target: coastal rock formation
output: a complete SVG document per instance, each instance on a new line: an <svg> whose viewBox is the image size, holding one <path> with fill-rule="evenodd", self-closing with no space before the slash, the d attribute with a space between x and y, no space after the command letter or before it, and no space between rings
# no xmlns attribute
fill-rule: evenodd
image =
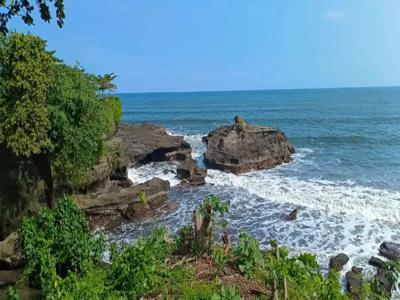
<svg viewBox="0 0 400 300"><path fill-rule="evenodd" d="M22 258L18 251L17 243L18 239L18 235L15 231L14 233L10 234L7 238L0 242L0 270L11 270L18 269L22 264Z"/></svg>
<svg viewBox="0 0 400 300"><path fill-rule="evenodd" d="M169 182L158 178L154 178L146 182L128 187L120 187L117 182L112 182L106 187L95 192L84 195L79 195L75 196L77 204L87 215L92 226L105 226L112 225L113 222L118 222L124 219L129 220L133 220L151 213L167 204L168 196L168 192L170 188Z"/></svg>
<svg viewBox="0 0 400 300"><path fill-rule="evenodd" d="M209 133L205 140L207 143L207 150L204 155L205 163L208 168L217 169L227 172L238 174L252 170L268 169L287 162L291 162L291 156L295 151L294 147L289 143L285 135L282 131L271 127L249 125L236 116L234 125L223 126L216 129Z"/></svg>
<svg viewBox="0 0 400 300"><path fill-rule="evenodd" d="M400 244L392 242L388 242L384 241L380 246L379 251L380 255L381 255L391 260L400 260Z"/></svg>
<svg viewBox="0 0 400 300"><path fill-rule="evenodd" d="M335 271L340 272L347 263L349 261L349 257L345 254L343 253L341 253L335 256L330 259L329 268L332 269L337 270Z"/></svg>
<svg viewBox="0 0 400 300"><path fill-rule="evenodd" d="M186 180L192 185L201 185L205 184L205 178L207 175L207 169L202 168L198 167L196 163L192 158L188 158L188 159L181 163L179 167L177 169L177 174L178 178L185 180Z"/></svg>
<svg viewBox="0 0 400 300"><path fill-rule="evenodd" d="M363 299L363 286L362 269L357 267L353 266L350 272L349 270L345 275L347 282L347 289L352 299Z"/></svg>
<svg viewBox="0 0 400 300"><path fill-rule="evenodd" d="M152 162L163 161L184 161L191 156L191 146L180 136L169 135L165 129L155 125L149 124L125 124L120 126L117 134L113 137L112 142L121 146L121 159L114 175L118 174L119 171L122 175L126 174L127 169L131 167Z"/></svg>
<svg viewBox="0 0 400 300"><path fill-rule="evenodd" d="M185 141L182 136L178 136L170 135L164 128L151 124L126 124L121 125L116 136L112 139L112 143L117 144L121 146L121 157L111 177L113 179L127 178L127 170L131 167L153 162L162 161L176 161L180 162L177 171L178 178L186 180L193 185L200 185L205 183L206 170L198 167L195 160L193 160L191 154L192 150L190 144Z"/></svg>
<svg viewBox="0 0 400 300"><path fill-rule="evenodd" d="M377 257L373 256L372 256L369 261L368 263L373 266L378 268L382 268L384 265L384 261L381 259Z"/></svg>
<svg viewBox="0 0 400 300"><path fill-rule="evenodd" d="M293 221L297 219L298 213L298 209L294 209L293 211L288 214L287 219L289 221Z"/></svg>

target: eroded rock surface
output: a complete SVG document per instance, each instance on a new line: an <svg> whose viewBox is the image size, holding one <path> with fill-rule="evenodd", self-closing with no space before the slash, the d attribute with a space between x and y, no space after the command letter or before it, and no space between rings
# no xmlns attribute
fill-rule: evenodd
<svg viewBox="0 0 400 300"><path fill-rule="evenodd" d="M158 178L154 178L146 182L126 187L121 187L116 181L112 182L105 188L89 194L75 196L77 205L84 210L92 226L106 226L124 219L132 221L161 207L167 203L170 186L169 182Z"/></svg>
<svg viewBox="0 0 400 300"><path fill-rule="evenodd" d="M283 132L275 128L264 126L257 126L249 125L239 118L235 118L235 124L218 128L208 134L205 140L207 143L207 150L204 155L205 163L208 168L221 170L227 172L238 174L252 170L269 169L281 164L286 163L291 161L291 156L295 151L294 147L291 145Z"/></svg>
<svg viewBox="0 0 400 300"><path fill-rule="evenodd" d="M342 253L339 254L331 258L329 264L330 269L333 269L339 272L343 269L344 265L346 265L349 260L349 258L346 254Z"/></svg>

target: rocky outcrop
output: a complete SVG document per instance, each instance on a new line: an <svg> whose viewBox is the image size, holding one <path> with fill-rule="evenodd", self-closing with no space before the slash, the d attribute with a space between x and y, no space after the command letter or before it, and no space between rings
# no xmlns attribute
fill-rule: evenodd
<svg viewBox="0 0 400 300"><path fill-rule="evenodd" d="M341 253L337 255L331 258L330 257L330 261L329 265L330 269L333 269L338 272L342 271L342 270L345 264L346 265L349 260L349 258L346 254L342 253Z"/></svg>
<svg viewBox="0 0 400 300"><path fill-rule="evenodd" d="M398 243L384 241L380 246L379 251L380 255L381 255L391 260L400 260L400 244Z"/></svg>
<svg viewBox="0 0 400 300"><path fill-rule="evenodd" d="M177 171L177 175L179 179L185 180L192 185L201 185L205 184L205 178L207 175L207 169L202 168L198 167L196 163L192 158L189 158L183 162L178 166Z"/></svg>
<svg viewBox="0 0 400 300"><path fill-rule="evenodd" d="M345 276L347 281L347 290L349 294L350 294L352 299L363 299L363 286L362 269L357 267L353 266L351 270L347 272Z"/></svg>
<svg viewBox="0 0 400 300"><path fill-rule="evenodd" d="M191 146L184 140L182 136L178 136L170 135L164 128L151 124L127 124L121 125L116 136L112 139L111 143L120 145L121 149L121 155L116 167L111 176L112 179L120 180L127 177L127 172L130 167L136 166L152 162L163 161L176 161L180 162L177 170L177 174L180 179L185 180L193 185L200 185L205 183L206 170L198 167L195 160L192 159L191 152Z"/></svg>
<svg viewBox="0 0 400 300"><path fill-rule="evenodd" d="M116 169L113 175L116 177L120 176L124 176L129 168L134 166L157 161L184 161L188 158L191 158L191 146L180 136L175 136L168 134L166 130L155 125L149 124L125 124L120 126L118 132L112 139L112 143L120 145L121 149L121 156Z"/></svg>
<svg viewBox="0 0 400 300"><path fill-rule="evenodd" d="M92 226L109 226L124 219L131 221L142 217L151 213L167 204L168 196L168 192L170 188L169 182L157 178L147 181L147 182L126 187L121 187L117 181L110 182L108 186L95 192L84 195L78 195L75 197L77 204L86 214Z"/></svg>
<svg viewBox="0 0 400 300"><path fill-rule="evenodd" d="M0 242L0 270L14 270L20 268L22 265L22 258L18 250L17 241L18 243L18 235L15 231L14 233L10 234L7 238Z"/></svg>
<svg viewBox="0 0 400 300"><path fill-rule="evenodd" d="M369 264L377 268L377 272L374 277L377 282L380 283L384 290L386 291L387 295L391 295L394 285L396 281L396 275L394 269L390 260L397 262L400 260L400 244L398 243L384 241L379 248L379 254L384 257L386 257L390 261L385 261L377 257L372 256L369 261Z"/></svg>
<svg viewBox="0 0 400 300"><path fill-rule="evenodd" d="M268 169L291 161L291 156L295 151L294 147L291 145L283 132L277 129L270 127L249 125L239 118L235 118L236 120L235 124L218 128L208 134L205 140L207 144L207 150L204 155L205 163L208 168L216 169L237 174L253 170Z"/></svg>
<svg viewBox="0 0 400 300"><path fill-rule="evenodd" d="M46 187L45 181L41 177L35 165L32 161L17 158L10 152L4 146L0 145L0 241L6 237L17 228L23 216L34 214L40 208L46 205L45 191Z"/></svg>

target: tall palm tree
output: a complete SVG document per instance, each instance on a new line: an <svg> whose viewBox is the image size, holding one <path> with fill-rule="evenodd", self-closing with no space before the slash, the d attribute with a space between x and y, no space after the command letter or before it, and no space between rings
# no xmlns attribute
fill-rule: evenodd
<svg viewBox="0 0 400 300"><path fill-rule="evenodd" d="M113 73L107 73L102 76L100 74L97 78L98 82L98 89L101 93L103 95L105 91L112 91L116 89L116 86L112 81L118 76Z"/></svg>

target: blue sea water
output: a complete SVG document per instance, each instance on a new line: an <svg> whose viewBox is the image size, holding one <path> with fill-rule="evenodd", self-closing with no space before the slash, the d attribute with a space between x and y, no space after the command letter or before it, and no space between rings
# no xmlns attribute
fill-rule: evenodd
<svg viewBox="0 0 400 300"><path fill-rule="evenodd" d="M351 262L364 266L369 256L376 255L379 244L384 240L400 241L400 110L400 87L382 88L360 88L248 91L167 93L119 94L123 104L123 122L142 122L159 124L174 134L183 135L193 147L193 156L201 163L205 148L200 138L216 127L232 123L235 115L239 115L249 123L276 127L284 131L297 152L292 162L271 170L251 172L237 176L210 169L206 186L195 188L183 188L175 186L169 195L180 204L176 212L142 223L121 226L114 234L114 239L128 241L148 232L156 226L167 224L174 231L183 224L190 222L192 209L208 194L213 192L232 204L228 218L233 236L241 229L245 229L258 238L266 248L270 239L277 239L294 251L310 251L317 252L321 261L326 263L328 257L339 252L350 254ZM154 176L169 179L174 186L179 182L172 173L165 174L164 169L175 168L172 164L161 163L129 170L133 181L143 181ZM285 215L295 207L301 211L297 222L285 222Z"/></svg>

